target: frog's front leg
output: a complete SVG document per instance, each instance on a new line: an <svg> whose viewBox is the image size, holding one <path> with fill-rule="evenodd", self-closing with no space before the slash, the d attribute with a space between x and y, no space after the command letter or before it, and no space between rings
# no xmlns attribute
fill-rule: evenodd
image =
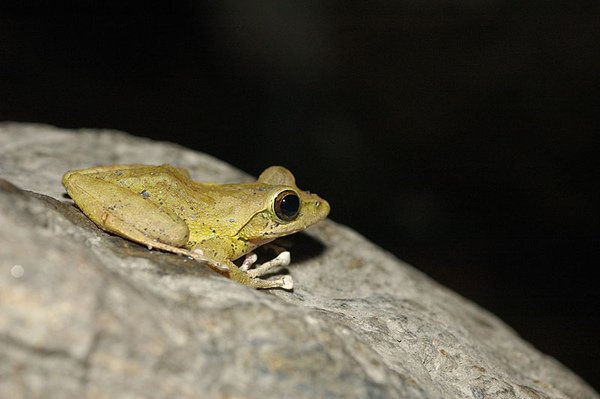
<svg viewBox="0 0 600 399"><path fill-rule="evenodd" d="M239 268L239 271L246 274L252 280L271 283L276 282L278 287L290 290L293 288L293 280L291 276L281 276L275 279L271 279L267 280L258 278L263 276L276 267L285 266L289 265L291 260L290 254L288 251L284 251L272 260L256 266L252 269L250 269L255 263L257 260L257 256L255 253L251 252L246 255L242 264Z"/></svg>
<svg viewBox="0 0 600 399"><path fill-rule="evenodd" d="M189 251L182 248L188 241L189 230L186 224L175 214L162 209L139 194L110 182L91 176L79 173L65 175L63 181L68 193L83 212L97 225L104 230L129 239L152 248L158 248L167 251L189 255Z"/></svg>

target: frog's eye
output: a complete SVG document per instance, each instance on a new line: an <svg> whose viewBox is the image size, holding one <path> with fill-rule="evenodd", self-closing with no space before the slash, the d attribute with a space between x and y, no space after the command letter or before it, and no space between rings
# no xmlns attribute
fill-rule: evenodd
<svg viewBox="0 0 600 399"><path fill-rule="evenodd" d="M298 214L300 205L300 200L298 196L294 191L290 190L285 190L278 194L275 200L274 205L275 215L282 220L286 221L290 221L294 219Z"/></svg>

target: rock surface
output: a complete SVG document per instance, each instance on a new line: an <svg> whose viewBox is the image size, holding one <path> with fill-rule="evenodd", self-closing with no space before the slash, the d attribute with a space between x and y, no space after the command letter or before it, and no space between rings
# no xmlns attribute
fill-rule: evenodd
<svg viewBox="0 0 600 399"><path fill-rule="evenodd" d="M64 197L60 177L68 169L115 163L169 163L188 168L197 180L228 182L249 178L217 159L173 145L136 138L119 132L86 130L75 132L39 125L0 123L0 190L0 398L130 397L277 398L600 398L592 388L558 362L534 349L494 316L442 286L345 227L328 221L290 238L293 263L288 268L296 283L295 291L256 291L228 280L181 256L153 251L101 231Z"/></svg>

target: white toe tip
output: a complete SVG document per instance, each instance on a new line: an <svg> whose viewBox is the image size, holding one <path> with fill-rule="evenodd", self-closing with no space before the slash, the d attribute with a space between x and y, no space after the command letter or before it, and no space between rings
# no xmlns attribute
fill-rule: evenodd
<svg viewBox="0 0 600 399"><path fill-rule="evenodd" d="M277 257L281 259L283 265L289 265L291 261L291 256L289 251L284 251Z"/></svg>
<svg viewBox="0 0 600 399"><path fill-rule="evenodd" d="M282 288L288 290L292 290L293 288L293 278L290 276L283 276L281 289Z"/></svg>

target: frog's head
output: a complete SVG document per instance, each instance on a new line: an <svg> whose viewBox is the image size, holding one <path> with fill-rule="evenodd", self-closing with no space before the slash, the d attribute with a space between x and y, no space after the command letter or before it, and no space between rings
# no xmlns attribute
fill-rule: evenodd
<svg viewBox="0 0 600 399"><path fill-rule="evenodd" d="M330 210L329 203L315 194L299 189L296 185L294 175L287 169L280 166L271 166L260 175L256 184L263 193L264 202L262 211L254 215L243 227L239 234L256 245L261 245L274 239L300 231L326 218Z"/></svg>

